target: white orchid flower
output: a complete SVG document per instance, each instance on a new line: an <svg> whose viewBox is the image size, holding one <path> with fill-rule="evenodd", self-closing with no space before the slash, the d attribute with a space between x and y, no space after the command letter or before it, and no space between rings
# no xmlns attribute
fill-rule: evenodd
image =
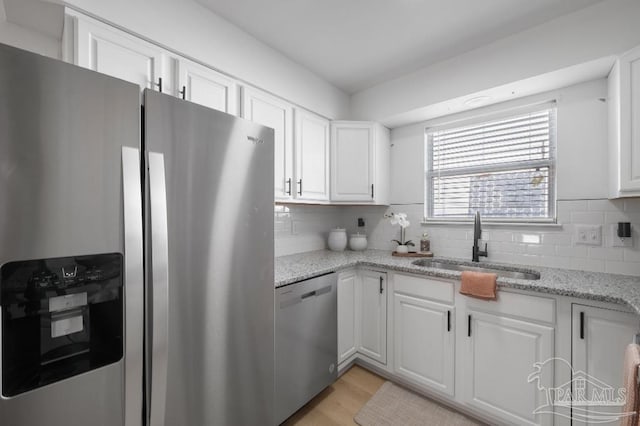
<svg viewBox="0 0 640 426"><path fill-rule="evenodd" d="M389 216L391 225L400 225L400 227L404 228L409 227L410 223L407 218L407 214L403 213L391 213Z"/></svg>

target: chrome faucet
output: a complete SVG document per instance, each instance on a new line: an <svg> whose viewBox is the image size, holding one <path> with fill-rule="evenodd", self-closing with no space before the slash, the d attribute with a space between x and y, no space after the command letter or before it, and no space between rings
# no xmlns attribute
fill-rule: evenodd
<svg viewBox="0 0 640 426"><path fill-rule="evenodd" d="M474 239L472 255L472 262L479 262L479 257L488 257L487 243L486 242L484 250L480 250L479 245L479 241L481 238L482 231L481 228L481 220L480 213L481 212L477 211L475 216L474 225Z"/></svg>

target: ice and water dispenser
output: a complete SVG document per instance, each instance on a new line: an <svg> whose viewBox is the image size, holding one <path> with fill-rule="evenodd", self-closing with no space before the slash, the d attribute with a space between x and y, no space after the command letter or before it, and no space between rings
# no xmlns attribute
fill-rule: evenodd
<svg viewBox="0 0 640 426"><path fill-rule="evenodd" d="M119 361L123 354L123 288L122 255L117 253L21 261L5 263L0 269L0 305L2 309L1 327L2 363L2 397L10 397Z"/></svg>

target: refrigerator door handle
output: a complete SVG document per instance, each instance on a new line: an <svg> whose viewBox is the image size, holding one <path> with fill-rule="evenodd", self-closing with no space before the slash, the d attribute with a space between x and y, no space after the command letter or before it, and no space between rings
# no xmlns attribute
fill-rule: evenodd
<svg viewBox="0 0 640 426"><path fill-rule="evenodd" d="M141 178L140 169L140 154L137 148L123 147L121 155L122 167L124 238L125 315L125 323L126 327L125 338L125 426L141 426L142 400L141 386L143 375L143 358L144 316L142 308L144 303L143 240Z"/></svg>
<svg viewBox="0 0 640 426"><path fill-rule="evenodd" d="M151 349L152 353L151 376L150 426L164 426L165 407L167 386L168 342L168 288L169 284L168 257L168 233L166 188L164 154L149 151L148 155L149 181L151 268L150 284L152 297L152 316L151 320L152 336Z"/></svg>

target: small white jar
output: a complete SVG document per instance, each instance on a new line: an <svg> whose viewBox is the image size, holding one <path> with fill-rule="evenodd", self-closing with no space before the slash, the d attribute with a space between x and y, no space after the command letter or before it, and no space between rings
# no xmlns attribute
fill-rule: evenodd
<svg viewBox="0 0 640 426"><path fill-rule="evenodd" d="M333 228L329 233L328 242L328 246L330 250L335 251L344 251L347 246L347 236L345 228Z"/></svg>
<svg viewBox="0 0 640 426"><path fill-rule="evenodd" d="M366 249L367 247L367 238L366 234L363 234L357 233L355 234L351 234L349 241L349 245L352 251L362 251Z"/></svg>

